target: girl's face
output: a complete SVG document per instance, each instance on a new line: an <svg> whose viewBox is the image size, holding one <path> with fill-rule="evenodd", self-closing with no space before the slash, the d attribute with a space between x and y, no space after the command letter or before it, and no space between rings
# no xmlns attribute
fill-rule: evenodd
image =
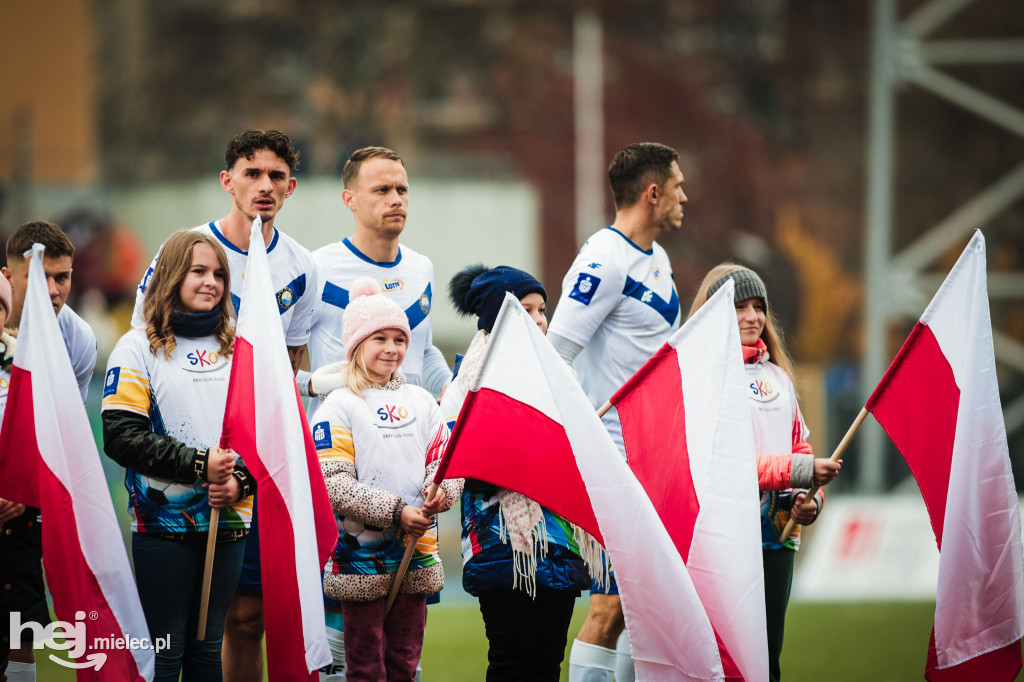
<svg viewBox="0 0 1024 682"><path fill-rule="evenodd" d="M765 302L759 298L755 297L736 302L735 307L739 326L741 345L754 346L760 337L765 324L766 314Z"/></svg>
<svg viewBox="0 0 1024 682"><path fill-rule="evenodd" d="M521 304L538 326L542 333L546 333L548 323L545 315L546 311L546 304L543 296L539 293L534 292L527 295L520 299Z"/></svg>
<svg viewBox="0 0 1024 682"><path fill-rule="evenodd" d="M403 331L390 328L380 330L372 334L362 342L362 355L364 366L370 378L380 385L390 380L393 373L401 366L407 351L407 340Z"/></svg>
<svg viewBox="0 0 1024 682"><path fill-rule="evenodd" d="M194 313L209 312L218 306L224 293L226 275L213 248L208 244L201 242L193 245L191 265L179 287L178 295L185 312Z"/></svg>

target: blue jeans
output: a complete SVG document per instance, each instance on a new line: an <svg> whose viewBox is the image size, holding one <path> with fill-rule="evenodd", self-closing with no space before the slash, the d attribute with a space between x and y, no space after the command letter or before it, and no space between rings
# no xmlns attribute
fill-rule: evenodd
<svg viewBox="0 0 1024 682"><path fill-rule="evenodd" d="M156 653L156 682L177 680L183 668L185 681L220 681L222 677L221 664L221 647L226 613L234 595L240 572L245 543L244 539L217 543L212 574L206 634L204 641L196 640L205 553L206 533L198 534L195 542L183 542L136 532L131 540L138 592L152 641L159 637L169 637L169 648Z"/></svg>

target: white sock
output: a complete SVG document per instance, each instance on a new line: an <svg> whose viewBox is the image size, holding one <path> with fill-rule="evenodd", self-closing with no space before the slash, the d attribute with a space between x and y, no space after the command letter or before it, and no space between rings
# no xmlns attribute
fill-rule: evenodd
<svg viewBox="0 0 1024 682"><path fill-rule="evenodd" d="M6 673L8 682L36 682L36 663L26 663L9 661Z"/></svg>
<svg viewBox="0 0 1024 682"><path fill-rule="evenodd" d="M417 668L414 677L414 682L421 682L422 678L423 671L420 663L417 663Z"/></svg>
<svg viewBox="0 0 1024 682"><path fill-rule="evenodd" d="M624 631L620 636L617 643L617 657L615 669L615 682L635 682L635 670L631 655L631 645L628 631Z"/></svg>
<svg viewBox="0 0 1024 682"><path fill-rule="evenodd" d="M569 660L569 682L612 682L615 670L617 655L615 650L584 642L577 639L572 644Z"/></svg>
<svg viewBox="0 0 1024 682"><path fill-rule="evenodd" d="M319 669L319 676L320 682L345 682L346 676L344 637L343 632L328 625L326 629L328 642L333 658L332 663L324 667Z"/></svg>

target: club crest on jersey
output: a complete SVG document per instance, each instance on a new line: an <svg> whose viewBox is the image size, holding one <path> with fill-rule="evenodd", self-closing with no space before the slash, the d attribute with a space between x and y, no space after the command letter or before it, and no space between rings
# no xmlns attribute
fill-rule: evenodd
<svg viewBox="0 0 1024 682"><path fill-rule="evenodd" d="M421 309L424 314L429 314L431 306L431 301L429 296L425 292L418 298L419 305Z"/></svg>
<svg viewBox="0 0 1024 682"><path fill-rule="evenodd" d="M329 422L324 421L318 423L313 426L312 433L315 447L318 451L332 448L332 440L330 434Z"/></svg>
<svg viewBox="0 0 1024 682"><path fill-rule="evenodd" d="M384 291L400 291L404 289L404 283L401 279L396 279L390 280L385 278L381 280Z"/></svg>
<svg viewBox="0 0 1024 682"><path fill-rule="evenodd" d="M120 367L114 367L107 371L104 382L104 389L103 396L105 397L116 394L119 381Z"/></svg>
<svg viewBox="0 0 1024 682"><path fill-rule="evenodd" d="M774 386L767 380L755 380L748 385L751 392L751 398L759 402L765 403L773 401L778 398L780 394Z"/></svg>
<svg viewBox="0 0 1024 682"><path fill-rule="evenodd" d="M588 306L601 281L599 278L591 274L584 273L580 273L572 291L571 291L568 297L578 301Z"/></svg>
<svg viewBox="0 0 1024 682"><path fill-rule="evenodd" d="M278 304L282 311L288 310L295 302L295 295L291 288L285 287L276 294Z"/></svg>
<svg viewBox="0 0 1024 682"><path fill-rule="evenodd" d="M662 273L661 272L660 268L656 266L652 266L651 272L653 279L657 280L660 279Z"/></svg>

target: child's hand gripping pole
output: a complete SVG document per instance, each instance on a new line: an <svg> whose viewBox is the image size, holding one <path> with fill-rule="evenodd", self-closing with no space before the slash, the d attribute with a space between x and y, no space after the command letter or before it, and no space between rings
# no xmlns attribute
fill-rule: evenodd
<svg viewBox="0 0 1024 682"><path fill-rule="evenodd" d="M387 598L385 609L385 618L387 617L397 597L402 582L406 573L417 543L420 536L411 536L401 562L395 575L394 581ZM439 489L439 484L435 478L428 489L424 502L425 504L431 502Z"/></svg>
<svg viewBox="0 0 1024 682"><path fill-rule="evenodd" d="M837 447L830 459L833 462L837 462L840 458L868 414L868 410L865 406L860 412ZM782 543L787 539L795 526L797 522L791 517L779 536L778 542ZM821 487L815 485L809 489L804 499L807 500L812 500Z"/></svg>
<svg viewBox="0 0 1024 682"><path fill-rule="evenodd" d="M208 535L201 593L200 610L198 618L197 633L196 637L199 642L205 639L213 564L216 545L217 530L219 525L219 507L211 507ZM220 448L228 449L226 433L221 436Z"/></svg>

